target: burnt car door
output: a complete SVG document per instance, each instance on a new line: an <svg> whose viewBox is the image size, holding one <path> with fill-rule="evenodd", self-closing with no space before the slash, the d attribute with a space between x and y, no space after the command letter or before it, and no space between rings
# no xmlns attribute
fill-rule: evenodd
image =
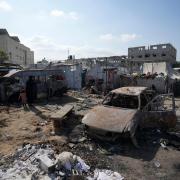
<svg viewBox="0 0 180 180"><path fill-rule="evenodd" d="M140 127L143 128L153 127L166 128L170 128L175 126L177 119L175 109L175 104L174 95L172 94L160 94L162 95L158 95L145 105L141 111L142 114L140 122Z"/></svg>

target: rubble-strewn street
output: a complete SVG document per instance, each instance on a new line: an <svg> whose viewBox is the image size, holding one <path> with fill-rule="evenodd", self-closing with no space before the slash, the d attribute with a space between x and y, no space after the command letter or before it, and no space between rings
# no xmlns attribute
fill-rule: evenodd
<svg viewBox="0 0 180 180"><path fill-rule="evenodd" d="M0 180L149 180L180 180L180 53L180 42L179 34L180 30L179 11L180 1L176 0L168 1L158 0L145 1L117 0L59 0L34 0L28 1L0 0L0 18L1 22L0 33Z"/></svg>
<svg viewBox="0 0 180 180"><path fill-rule="evenodd" d="M78 179L88 178L89 179L177 179L180 175L180 120L179 118L176 127L166 132L161 129L150 129L138 130L137 139L140 148L136 148L129 139L123 138L113 142L99 140L88 135L84 126L81 122L83 116L94 106L101 103L103 97L99 95L86 94L82 92L70 91L60 98L52 98L47 104L39 102L34 104L25 110L21 107L16 107L14 104L9 107L5 106L0 107L1 114L0 121L0 179ZM74 106L73 111L62 120L62 124L59 128L59 133L57 136L54 132L53 122L51 120L51 116L60 110L63 106L68 104ZM179 117L180 108L180 100L176 99L177 116Z"/></svg>

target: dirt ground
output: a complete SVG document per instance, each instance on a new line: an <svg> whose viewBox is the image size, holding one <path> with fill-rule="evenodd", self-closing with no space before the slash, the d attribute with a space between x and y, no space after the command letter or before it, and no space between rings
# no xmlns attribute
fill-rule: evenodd
<svg viewBox="0 0 180 180"><path fill-rule="evenodd" d="M72 148L69 143L69 131L67 131L68 126L72 126L72 128L79 124L83 115L92 107L102 101L101 97L85 96L81 97L74 93L71 92L66 95L57 99L53 99L47 104L43 102L40 102L25 110L21 107L11 106L9 109L5 106L0 106L0 159L3 157L9 156L24 144L31 143L31 144L38 143L52 143L57 153L64 151L70 151L82 157L91 167L97 168L104 168L113 170L118 172L127 179L146 179L150 180L159 179L179 179L180 175L180 151L177 147L169 146L165 149L161 147L158 141L160 138L164 137L164 133L160 131L152 130L141 132L139 135L140 148L138 149L134 147L130 141L125 141L112 144L88 138L85 142L75 143ZM74 106L76 116L72 114L68 119L65 130L67 133L63 133L58 136L52 134L53 127L52 123L49 119L50 115L58 110L63 104L70 104ZM177 116L180 117L180 99L176 99ZM180 132L180 119L178 119L176 130ZM4 162L0 161L0 165Z"/></svg>

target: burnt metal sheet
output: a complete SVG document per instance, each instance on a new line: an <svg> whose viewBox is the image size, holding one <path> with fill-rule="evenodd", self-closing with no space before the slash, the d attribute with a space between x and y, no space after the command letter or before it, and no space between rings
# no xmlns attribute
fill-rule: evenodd
<svg viewBox="0 0 180 180"><path fill-rule="evenodd" d="M129 109L118 108L114 107L106 106L95 106L90 112L86 114L82 120L82 124L83 123L91 127L99 129L108 131L113 132L121 133L129 131L133 133L134 133L138 122L137 123L138 118L136 118L138 112L137 110Z"/></svg>
<svg viewBox="0 0 180 180"><path fill-rule="evenodd" d="M148 112L142 112L142 115L140 119L140 123L139 124L141 128L163 128L161 127L166 128L173 128L175 127L177 122L177 118L176 114L172 111L159 111L155 112L149 111L150 112L146 111Z"/></svg>
<svg viewBox="0 0 180 180"><path fill-rule="evenodd" d="M143 91L147 89L147 87L120 87L122 88L115 89L110 92L118 94L131 95L136 96L140 95Z"/></svg>

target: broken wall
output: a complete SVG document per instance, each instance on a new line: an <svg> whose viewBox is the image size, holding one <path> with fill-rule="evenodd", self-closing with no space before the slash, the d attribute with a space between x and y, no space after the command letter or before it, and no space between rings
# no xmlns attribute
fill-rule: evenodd
<svg viewBox="0 0 180 180"><path fill-rule="evenodd" d="M72 65L61 65L53 67L54 71L56 68L56 70L58 69L63 71L66 79L68 88L80 90L79 89L83 88L82 87L82 68L81 64L76 64Z"/></svg>
<svg viewBox="0 0 180 180"><path fill-rule="evenodd" d="M147 87L152 88L152 85L154 85L156 89L159 93L165 93L166 91L166 86L165 79L162 77L157 78L159 77L153 79L151 78L148 79L144 78L139 78L136 80L137 84L137 86L143 86Z"/></svg>
<svg viewBox="0 0 180 180"><path fill-rule="evenodd" d="M102 66L100 64L96 64L89 70L88 70L86 75L86 79L87 83L90 79L98 80L99 79L103 79L104 84L106 84L106 80L108 84L112 89L118 87L118 79L117 81L118 77L117 69L115 68L110 67ZM106 69L107 67L107 71L106 73ZM124 69L123 70L124 72Z"/></svg>
<svg viewBox="0 0 180 180"><path fill-rule="evenodd" d="M131 86L140 86L152 88L152 85L154 85L158 93L165 93L167 90L167 83L165 77L148 78L144 77L125 76L121 76L120 75L119 80L120 87ZM170 81L169 83L171 83Z"/></svg>
<svg viewBox="0 0 180 180"><path fill-rule="evenodd" d="M69 88L80 90L82 87L82 68L80 64L73 66L72 67L67 69L64 71L65 75L68 85Z"/></svg>

